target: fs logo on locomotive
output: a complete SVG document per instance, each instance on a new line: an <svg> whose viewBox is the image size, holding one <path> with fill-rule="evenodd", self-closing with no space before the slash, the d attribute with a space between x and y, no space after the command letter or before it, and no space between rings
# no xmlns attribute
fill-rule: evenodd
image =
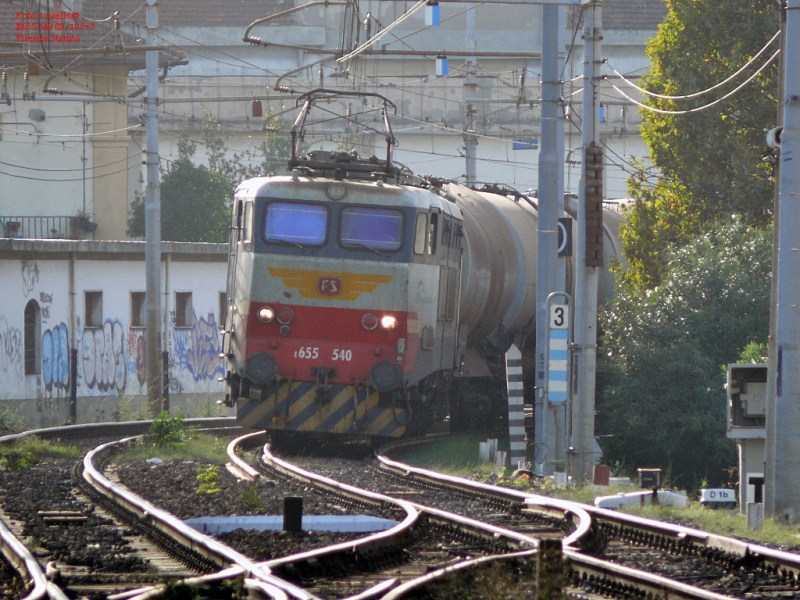
<svg viewBox="0 0 800 600"><path fill-rule="evenodd" d="M342 288L341 278L326 276L324 277L319 277L318 282L318 289L319 293L327 295L334 295L339 294Z"/></svg>

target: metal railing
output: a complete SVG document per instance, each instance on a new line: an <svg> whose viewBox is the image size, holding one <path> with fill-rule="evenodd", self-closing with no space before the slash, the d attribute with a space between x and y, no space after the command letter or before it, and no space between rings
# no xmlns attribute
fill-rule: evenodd
<svg viewBox="0 0 800 600"><path fill-rule="evenodd" d="M0 237L9 238L40 239L83 239L96 229L96 224L84 218L75 216L0 216Z"/></svg>

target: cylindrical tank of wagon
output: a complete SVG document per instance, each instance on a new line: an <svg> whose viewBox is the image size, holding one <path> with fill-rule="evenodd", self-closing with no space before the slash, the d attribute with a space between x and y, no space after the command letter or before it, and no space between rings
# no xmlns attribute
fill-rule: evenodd
<svg viewBox="0 0 800 600"><path fill-rule="evenodd" d="M533 202L485 192L478 192L452 183L447 189L449 197L454 200L463 213L466 242L463 263L460 312L461 324L468 333L468 345L474 345L500 325L508 332L531 332L535 327L537 278L538 232L538 212ZM619 226L625 218L621 211L605 208L604 213L604 265L599 278L598 299L601 304L610 299L614 291L614 274L608 270L614 261L622 261L619 239ZM566 262L566 291L574 296L574 276L577 235L573 235L572 258ZM566 213L576 219L577 203L573 201L566 206Z"/></svg>

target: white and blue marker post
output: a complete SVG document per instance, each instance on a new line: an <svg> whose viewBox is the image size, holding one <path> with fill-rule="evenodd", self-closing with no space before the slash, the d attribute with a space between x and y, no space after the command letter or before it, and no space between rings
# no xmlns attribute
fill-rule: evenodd
<svg viewBox="0 0 800 600"><path fill-rule="evenodd" d="M566 457L567 453L567 414L569 409L570 391L570 372L571 368L570 349L572 338L572 298L565 292L553 292L547 297L546 305L548 312L547 358L544 395L546 399L545 416L555 424L555 447L549 449L549 462L553 464L558 471L567 471ZM548 457L542 456L540 460L544 462Z"/></svg>

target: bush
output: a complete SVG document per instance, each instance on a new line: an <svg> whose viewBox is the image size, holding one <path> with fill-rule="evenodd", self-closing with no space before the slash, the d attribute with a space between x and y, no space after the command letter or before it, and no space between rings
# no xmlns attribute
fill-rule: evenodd
<svg viewBox="0 0 800 600"><path fill-rule="evenodd" d="M162 411L153 422L149 430L149 436L157 447L169 447L173 448L185 446L187 439L189 429L184 423L183 415L179 414L174 417L170 417L168 411Z"/></svg>
<svg viewBox="0 0 800 600"><path fill-rule="evenodd" d="M618 462L627 467L658 467L671 470L674 483L693 490L704 477L713 485L727 481L727 468L735 463L734 444L725 436L726 420L723 366L736 361L750 341L766 341L768 332L772 238L771 231L754 230L736 222L720 230L696 238L692 244L670 251L661 283L645 293L625 284L600 319L604 329L599 356L597 431L606 438L601 442L606 464Z"/></svg>

